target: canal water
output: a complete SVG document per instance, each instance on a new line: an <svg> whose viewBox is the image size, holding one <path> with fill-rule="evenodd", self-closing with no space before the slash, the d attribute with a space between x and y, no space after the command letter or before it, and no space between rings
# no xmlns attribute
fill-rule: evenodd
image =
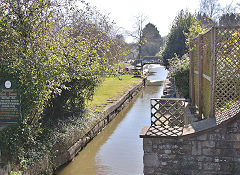
<svg viewBox="0 0 240 175"><path fill-rule="evenodd" d="M142 139L139 138L140 131L144 125L150 125L150 98L160 98L163 92L163 83L168 73L166 69L159 65L150 65L149 70L152 74L147 78L151 83L143 89L135 99L131 102L129 106L125 108L118 114L114 120L107 125L105 129L84 148L73 161L60 171L56 175L142 175L143 171L143 148Z"/></svg>

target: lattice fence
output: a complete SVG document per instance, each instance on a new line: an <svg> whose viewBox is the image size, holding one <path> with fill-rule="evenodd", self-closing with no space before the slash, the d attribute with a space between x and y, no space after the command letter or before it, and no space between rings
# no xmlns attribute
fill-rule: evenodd
<svg viewBox="0 0 240 175"><path fill-rule="evenodd" d="M190 82L191 94L191 98L195 105L197 105L199 109L199 114L202 115L202 114L206 117L216 117L217 123L221 123L222 121L226 120L231 117L240 112L240 65L240 27L213 27L213 28L197 38L193 42L193 48L190 55L191 59Z"/></svg>
<svg viewBox="0 0 240 175"><path fill-rule="evenodd" d="M182 132L182 128L184 124L184 119L185 103L185 99L175 98L162 98L160 99L151 99L151 125L153 128L156 127L161 127L163 133L173 134L174 135L177 133Z"/></svg>
<svg viewBox="0 0 240 175"><path fill-rule="evenodd" d="M240 27L232 28L226 28L220 27L222 28L216 28L216 62L215 85L215 113L218 123L219 123L235 115L239 111L240 89Z"/></svg>

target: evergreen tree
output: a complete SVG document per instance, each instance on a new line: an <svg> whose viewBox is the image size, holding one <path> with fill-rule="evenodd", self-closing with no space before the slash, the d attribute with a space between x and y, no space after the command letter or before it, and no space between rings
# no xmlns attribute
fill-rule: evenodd
<svg viewBox="0 0 240 175"><path fill-rule="evenodd" d="M168 66L168 60L174 57L175 54L179 57L183 56L188 50L186 44L186 33L189 33L189 29L194 21L193 16L190 12L181 10L177 17L174 20L170 32L167 37L166 45L162 53L163 59L165 66Z"/></svg>
<svg viewBox="0 0 240 175"><path fill-rule="evenodd" d="M142 48L142 55L145 56L155 56L159 51L162 44L162 39L160 34L159 33L159 32L155 26L155 25L149 23L144 27L143 32L143 34L144 44Z"/></svg>

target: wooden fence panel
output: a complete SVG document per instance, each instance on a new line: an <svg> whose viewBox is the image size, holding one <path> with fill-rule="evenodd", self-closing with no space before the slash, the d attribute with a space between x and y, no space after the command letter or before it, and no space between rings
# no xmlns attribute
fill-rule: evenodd
<svg viewBox="0 0 240 175"><path fill-rule="evenodd" d="M202 35L202 71L202 87L201 85L202 93L202 112L205 117L209 117L210 105L211 84L211 79L212 75L211 68L212 70L211 55L211 31L209 31Z"/></svg>
<svg viewBox="0 0 240 175"><path fill-rule="evenodd" d="M198 53L199 51L198 42L199 41L195 40L193 42L193 49L192 47L193 53L192 55L193 59L192 57L193 62L190 64L193 64L193 83L194 87L193 88L195 92L193 93L194 95L194 102L193 104L197 106L198 106L198 96L199 80L198 73L199 75L198 59Z"/></svg>
<svg viewBox="0 0 240 175"><path fill-rule="evenodd" d="M191 69L190 74L191 79L190 88L192 90L191 94L191 98L196 106L199 108L199 114L203 113L205 117L217 117L217 123L221 123L221 122L230 118L239 112L240 112L240 27L213 27L212 29L201 35L193 40L192 43L193 48L190 55L191 59L190 65Z"/></svg>

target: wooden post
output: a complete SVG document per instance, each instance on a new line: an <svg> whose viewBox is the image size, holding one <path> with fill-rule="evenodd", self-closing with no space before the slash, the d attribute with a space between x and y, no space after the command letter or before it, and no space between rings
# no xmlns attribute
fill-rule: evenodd
<svg viewBox="0 0 240 175"><path fill-rule="evenodd" d="M190 87L190 95L193 107L194 105L195 107L195 93L194 78L194 61L193 54L193 50L192 46L193 47L192 43L190 43L190 70L189 75L190 73L189 77L190 83L189 81Z"/></svg>
<svg viewBox="0 0 240 175"><path fill-rule="evenodd" d="M203 106L202 101L202 88L203 74L202 76L203 72L203 62L202 47L202 35L199 35L198 42L199 51L198 55L198 59L199 75L199 80L198 84L199 82L198 95L198 102L199 114L202 119L202 113L203 115L202 110Z"/></svg>
<svg viewBox="0 0 240 175"><path fill-rule="evenodd" d="M216 64L216 60L215 56L216 52L216 27L213 27L211 31L211 85L210 83L211 88L210 93L209 113L210 117L215 117L215 80Z"/></svg>

